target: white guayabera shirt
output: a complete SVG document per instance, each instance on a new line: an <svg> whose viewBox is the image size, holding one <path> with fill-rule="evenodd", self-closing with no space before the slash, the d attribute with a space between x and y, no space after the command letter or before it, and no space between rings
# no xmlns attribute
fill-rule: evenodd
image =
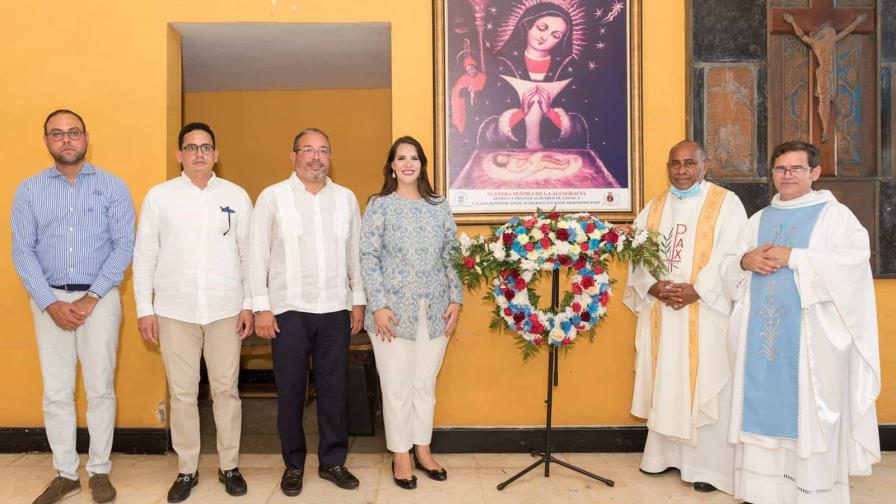
<svg viewBox="0 0 896 504"><path fill-rule="evenodd" d="M275 314L291 311L314 313L326 313L352 309L352 305L366 305L366 299L360 270L359 247L360 214L357 199L350 190L327 179L324 188L315 195L307 191L294 172L287 180L266 188L258 198L252 221L249 258L249 275L254 311L270 310Z"/></svg>

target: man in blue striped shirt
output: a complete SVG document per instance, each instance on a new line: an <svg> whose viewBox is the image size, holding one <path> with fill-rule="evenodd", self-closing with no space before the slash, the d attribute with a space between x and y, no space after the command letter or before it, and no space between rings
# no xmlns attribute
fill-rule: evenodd
<svg viewBox="0 0 896 504"><path fill-rule="evenodd" d="M108 478L116 407L116 400L113 382L121 319L121 305L118 289L133 252L135 215L132 197L122 181L85 161L89 137L82 117L69 110L55 110L44 122L44 141L56 164L25 180L18 188L12 205L13 257L17 272L30 295L44 388L43 399L44 421L57 475L34 503L50 504L81 491L78 476L79 460L76 450L76 412L74 398L77 361L81 362L84 385L88 400L87 421L90 438L89 457L85 468L91 476L89 484L95 503L111 502L116 493Z"/></svg>

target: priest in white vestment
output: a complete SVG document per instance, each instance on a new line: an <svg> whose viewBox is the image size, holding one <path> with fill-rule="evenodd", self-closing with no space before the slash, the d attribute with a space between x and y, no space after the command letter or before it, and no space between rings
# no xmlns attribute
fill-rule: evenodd
<svg viewBox="0 0 896 504"><path fill-rule="evenodd" d="M638 317L635 340L636 349L635 380L631 413L647 419L648 435L640 467L644 473L659 474L673 467L680 471L682 480L693 483L696 490L706 492L716 490L732 493L734 450L727 440L731 390L731 365L733 350L727 346L727 331L730 306L720 275L719 262L734 251L748 219L743 206L736 194L705 181L704 152L698 143L686 141L673 146L666 164L671 188L647 204L635 221L637 225L658 230L661 249L668 272L664 278L656 278L642 267L631 268L623 301Z"/></svg>
<svg viewBox="0 0 896 504"><path fill-rule="evenodd" d="M819 149L803 142L788 142L777 147L772 154L772 178L777 191L770 206L753 215L743 236L740 251L722 262L726 288L735 301L730 323L731 344L737 347L729 440L736 444L734 495L752 503L849 503L849 475L871 475L871 465L881 460L875 402L880 390L880 367L874 289L870 265L869 235L854 215L828 191L812 191L812 183L821 173Z"/></svg>

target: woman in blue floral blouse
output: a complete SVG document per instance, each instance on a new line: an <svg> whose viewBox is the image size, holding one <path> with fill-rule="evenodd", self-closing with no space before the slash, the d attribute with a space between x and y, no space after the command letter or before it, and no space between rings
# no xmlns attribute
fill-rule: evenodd
<svg viewBox="0 0 896 504"><path fill-rule="evenodd" d="M381 383L387 447L393 454L393 477L396 484L409 490L416 487L415 466L432 479L440 481L447 479L447 472L433 460L430 449L435 401L435 385L449 338L455 329L463 298L461 282L452 267L451 253L456 243L456 229L448 203L433 192L426 171L427 161L419 141L405 135L394 142L390 150L383 174L384 180L381 191L370 199L361 226L361 265L368 301L365 326L372 342ZM409 452L413 447L413 466Z"/></svg>

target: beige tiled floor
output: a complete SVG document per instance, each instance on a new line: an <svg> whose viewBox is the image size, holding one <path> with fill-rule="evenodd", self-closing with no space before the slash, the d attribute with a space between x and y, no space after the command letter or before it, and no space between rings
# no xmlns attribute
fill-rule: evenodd
<svg viewBox="0 0 896 504"><path fill-rule="evenodd" d="M611 488L553 464L550 478L543 478L543 470L534 470L499 493L495 486L532 462L532 458L524 454L454 454L437 456L450 472L448 482L434 482L418 475L419 485L416 491L401 490L392 483L387 457L377 454L351 454L347 465L361 481L360 489L352 491L341 490L316 476L316 458L308 457L304 490L299 497L287 498L278 490L282 464L279 455L259 454L243 454L239 465L249 485L249 495L239 498L228 497L215 477L216 459L214 455L203 455L200 464L200 482L187 502L191 504L232 502L244 504L254 503L329 504L351 503L428 504L507 503L511 504L580 503L596 504L603 503L736 503L734 499L722 493L698 494L680 480L675 472L653 477L642 475L637 469L640 454L571 454L558 457L583 468L615 480L616 486ZM177 471L176 456L140 456L115 454L113 458L112 480L119 492L117 503L123 504L164 503L167 490ZM52 476L52 461L49 454L0 454L0 504L31 503ZM851 479L852 503L859 504L891 502L896 492L896 453L885 453L881 464L875 465L873 477ZM92 503L86 486L87 478L82 476L82 493L65 501L65 504Z"/></svg>

